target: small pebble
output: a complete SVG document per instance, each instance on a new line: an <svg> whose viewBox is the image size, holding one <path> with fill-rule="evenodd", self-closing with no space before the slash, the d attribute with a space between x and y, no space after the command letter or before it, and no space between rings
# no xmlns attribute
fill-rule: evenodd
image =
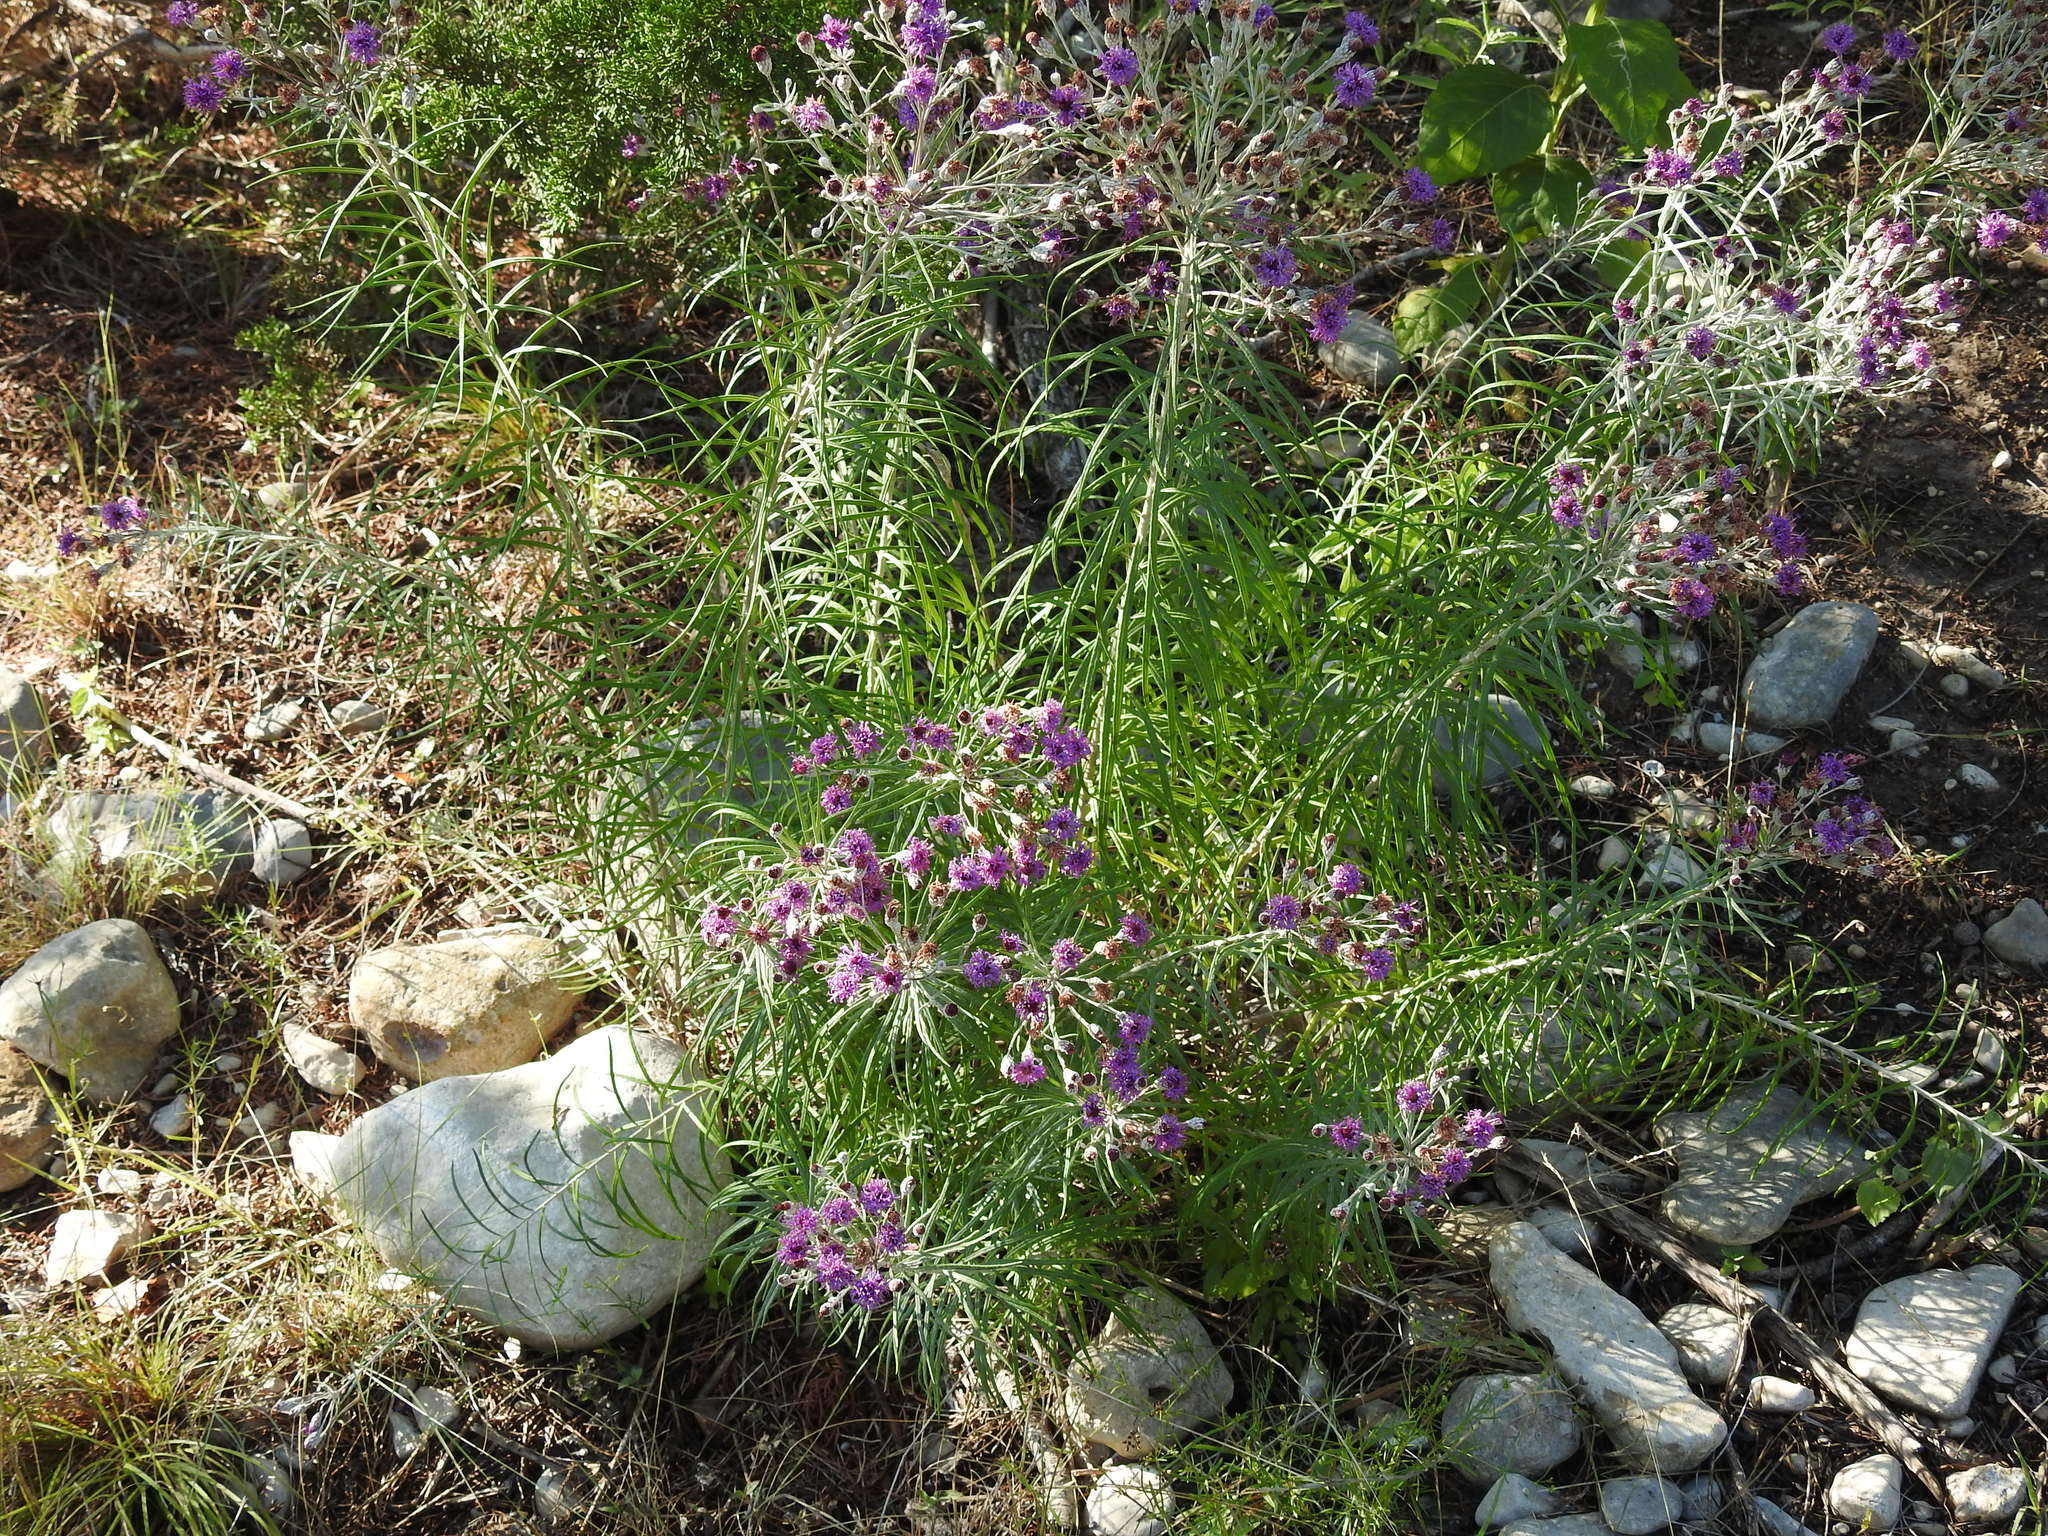
<svg viewBox="0 0 2048 1536"><path fill-rule="evenodd" d="M1570 792L1583 798L1602 801L1614 798L1619 789L1612 781L1597 775L1587 774L1573 778L1568 785Z"/></svg>
<svg viewBox="0 0 2048 1536"><path fill-rule="evenodd" d="M1812 1407L1816 1399L1812 1389L1800 1383L1769 1375L1759 1375L1751 1379L1749 1385L1749 1406L1757 1412L1787 1414L1801 1412Z"/></svg>
<svg viewBox="0 0 2048 1536"><path fill-rule="evenodd" d="M1957 769L1957 778L1968 788L1981 793L1995 793L2001 788L2000 781L1989 771L1974 763L1964 763Z"/></svg>
<svg viewBox="0 0 2048 1536"><path fill-rule="evenodd" d="M1985 1029L1979 1034L1973 1053L1973 1058L1978 1066L1988 1073L1997 1074L2005 1063L2006 1048L2001 1036Z"/></svg>
<svg viewBox="0 0 2048 1536"><path fill-rule="evenodd" d="M245 739L253 743L274 743L288 738L296 729L304 708L303 701L291 700L269 706L259 711L245 722L242 733Z"/></svg>
<svg viewBox="0 0 2048 1536"><path fill-rule="evenodd" d="M244 1064L243 1060L238 1054L224 1053L209 1060L208 1067L215 1072L228 1073L240 1070Z"/></svg>
<svg viewBox="0 0 2048 1536"><path fill-rule="evenodd" d="M1976 1430L1976 1421L1968 1416L1947 1421L1943 1427L1944 1434L1950 1438L1958 1440L1965 1440Z"/></svg>
<svg viewBox="0 0 2048 1536"><path fill-rule="evenodd" d="M2017 1363L2014 1356L2008 1354L1998 1357L1990 1362L1986 1373L1990 1380L2001 1386L2010 1386L2017 1380L2018 1372Z"/></svg>
<svg viewBox="0 0 2048 1536"><path fill-rule="evenodd" d="M1939 686L1943 692L1951 697L1959 700L1967 697L1970 692L1970 682L1960 674L1948 673L1940 679Z"/></svg>
<svg viewBox="0 0 2048 1536"><path fill-rule="evenodd" d="M1956 942L1968 946L1981 945L1983 934L1982 928L1976 923L1966 919L1958 922L1952 927L1952 935Z"/></svg>
<svg viewBox="0 0 2048 1536"><path fill-rule="evenodd" d="M342 737L352 737L382 731L388 725L388 715L382 708L365 699L351 699L337 705L329 712L334 731Z"/></svg>
<svg viewBox="0 0 2048 1536"><path fill-rule="evenodd" d="M150 1116L150 1128L158 1135L168 1140L184 1138L190 1131L194 1122L188 1095L179 1092Z"/></svg>

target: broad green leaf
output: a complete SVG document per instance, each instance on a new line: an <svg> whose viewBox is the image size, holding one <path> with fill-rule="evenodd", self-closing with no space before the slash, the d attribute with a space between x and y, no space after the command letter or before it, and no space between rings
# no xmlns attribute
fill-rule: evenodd
<svg viewBox="0 0 2048 1536"><path fill-rule="evenodd" d="M1398 349L1404 358L1428 353L1451 330L1470 319L1487 296L1486 278L1491 268L1490 259L1482 255L1471 255L1444 262L1447 276L1440 284L1408 290L1399 303L1392 325Z"/></svg>
<svg viewBox="0 0 2048 1536"><path fill-rule="evenodd" d="M1566 59L1631 152L1670 142L1666 114L1694 93L1680 66L1677 45L1667 26L1651 20L1604 20L1566 28Z"/></svg>
<svg viewBox="0 0 2048 1536"><path fill-rule="evenodd" d="M1503 229L1517 238L1546 234L1569 225L1574 220L1585 197L1594 183L1589 173L1574 161L1554 156L1539 156L1509 167L1493 175L1491 188L1496 215Z"/></svg>
<svg viewBox="0 0 2048 1536"><path fill-rule="evenodd" d="M1902 1197L1900 1191L1882 1177L1873 1176L1862 1181L1856 1190L1858 1207L1869 1224L1874 1227L1885 1221L1900 1208Z"/></svg>
<svg viewBox="0 0 2048 1536"><path fill-rule="evenodd" d="M1532 80L1495 64L1471 64L1452 71L1442 79L1423 107L1418 143L1420 164L1437 182L1448 184L1493 172L1530 157L1542 148L1551 123L1550 104L1545 90Z"/></svg>
<svg viewBox="0 0 2048 1536"><path fill-rule="evenodd" d="M1617 292L1626 294L1640 291L1645 285L1650 268L1647 259L1649 248L1647 243L1617 237L1606 242L1594 253L1592 264L1595 273L1603 283Z"/></svg>

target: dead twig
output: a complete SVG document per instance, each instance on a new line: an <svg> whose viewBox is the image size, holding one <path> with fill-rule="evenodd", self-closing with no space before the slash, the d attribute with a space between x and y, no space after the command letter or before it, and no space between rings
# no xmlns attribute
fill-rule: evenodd
<svg viewBox="0 0 2048 1536"><path fill-rule="evenodd" d="M1629 1207L1613 1201L1596 1187L1560 1178L1548 1165L1508 1148L1502 1155L1507 1164L1525 1177L1562 1192L1590 1217L1606 1224L1689 1279L1714 1302L1768 1336L1850 1410L1900 1459L1943 1508L1949 1499L1938 1475L1921 1452L1919 1436L1863 1382L1836 1361L1829 1352L1749 1286L1728 1276L1692 1252L1680 1239Z"/></svg>
<svg viewBox="0 0 2048 1536"><path fill-rule="evenodd" d="M226 772L205 762L184 748L157 736L137 724L110 703L103 702L97 707L107 720L141 744L214 785L269 807L310 826L326 823L330 818L316 809Z"/></svg>

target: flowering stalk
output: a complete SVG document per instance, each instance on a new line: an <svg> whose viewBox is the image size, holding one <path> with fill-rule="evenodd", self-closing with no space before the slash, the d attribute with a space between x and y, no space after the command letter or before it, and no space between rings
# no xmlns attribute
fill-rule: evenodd
<svg viewBox="0 0 2048 1536"><path fill-rule="evenodd" d="M1393 1112L1374 1130L1356 1113L1311 1127L1311 1135L1327 1142L1352 1188L1328 1213L1334 1221L1347 1222L1361 1201L1374 1201L1384 1211L1433 1206L1473 1174L1477 1156L1507 1144L1501 1115L1477 1108L1459 1116L1451 1105L1449 1073L1434 1067L1423 1076L1400 1084L1393 1096Z"/></svg>

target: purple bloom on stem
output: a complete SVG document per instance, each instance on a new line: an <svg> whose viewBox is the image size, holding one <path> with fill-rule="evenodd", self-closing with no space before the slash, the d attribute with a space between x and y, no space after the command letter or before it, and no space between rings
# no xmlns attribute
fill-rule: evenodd
<svg viewBox="0 0 2048 1536"><path fill-rule="evenodd" d="M230 48L215 54L209 62L208 68L213 77L226 84L232 84L244 79L249 72L245 56L238 50Z"/></svg>
<svg viewBox="0 0 2048 1536"><path fill-rule="evenodd" d="M940 15L924 12L914 16L901 27L900 36L906 53L915 58L935 59L940 56L951 36L951 28Z"/></svg>
<svg viewBox="0 0 2048 1536"><path fill-rule="evenodd" d="M852 1199L842 1194L833 1196L822 1203L818 1211L819 1221L826 1226L844 1226L854 1221L858 1213Z"/></svg>
<svg viewBox="0 0 2048 1536"><path fill-rule="evenodd" d="M1361 963L1361 970L1368 980L1383 981L1392 971L1396 958L1392 950L1384 947L1375 947L1367 951Z"/></svg>
<svg viewBox="0 0 2048 1536"><path fill-rule="evenodd" d="M146 520L146 514L135 497L123 496L110 500L98 509L98 516L103 526L110 531L117 532L131 531L140 528Z"/></svg>
<svg viewBox="0 0 2048 1536"><path fill-rule="evenodd" d="M1677 614L1688 619L1703 619L1711 613L1715 605L1715 596L1712 590L1698 580L1688 577L1677 577L1670 584L1670 597Z"/></svg>
<svg viewBox="0 0 2048 1536"><path fill-rule="evenodd" d="M1281 288L1290 285L1298 274L1299 262L1291 249L1283 245L1266 247L1252 263L1254 278L1264 288Z"/></svg>
<svg viewBox="0 0 2048 1536"><path fill-rule="evenodd" d="M349 57L359 64L368 65L378 62L382 55L382 34L379 28L366 21L358 20L351 23L342 34L342 44Z"/></svg>
<svg viewBox="0 0 2048 1536"><path fill-rule="evenodd" d="M1347 63L1338 66L1333 75L1333 98L1338 106L1352 109L1361 108L1371 103L1376 96L1377 80L1373 71L1357 63Z"/></svg>
<svg viewBox="0 0 2048 1536"><path fill-rule="evenodd" d="M199 20L199 8L194 0L171 0L164 13L164 19L167 24L175 27L188 28L198 25Z"/></svg>
<svg viewBox="0 0 2048 1536"><path fill-rule="evenodd" d="M1808 545L1805 536L1799 531L1793 518L1783 513L1772 513L1763 520L1763 531L1774 552L1782 560L1799 559L1808 553Z"/></svg>
<svg viewBox="0 0 2048 1536"><path fill-rule="evenodd" d="M859 1202L863 1211L869 1215L880 1215L893 1208L896 1198L892 1184L889 1180L877 1178L868 1181L863 1185L859 1195Z"/></svg>
<svg viewBox="0 0 2048 1536"><path fill-rule="evenodd" d="M1329 887L1332 893L1341 897L1352 897L1361 893L1366 886L1362 870L1354 864L1340 863L1332 869L1329 879Z"/></svg>
<svg viewBox="0 0 2048 1536"><path fill-rule="evenodd" d="M1341 1151L1349 1153L1359 1150L1365 1139L1363 1124L1357 1116L1351 1115L1342 1118L1328 1126L1328 1135L1332 1145Z"/></svg>
<svg viewBox="0 0 2048 1536"><path fill-rule="evenodd" d="M1063 937L1053 944L1050 954L1052 969L1061 973L1071 971L1081 964L1086 954L1084 947L1076 940L1070 937Z"/></svg>
<svg viewBox="0 0 2048 1536"><path fill-rule="evenodd" d="M962 968L962 974L969 984L978 989L984 989L1001 984L1005 978L1002 962L996 955L985 949L976 949L969 955Z"/></svg>
<svg viewBox="0 0 2048 1536"><path fill-rule="evenodd" d="M1349 321L1350 306L1355 295L1355 286L1348 282L1318 294L1310 307L1309 334L1312 341L1319 345L1328 345L1337 341Z"/></svg>
<svg viewBox="0 0 2048 1536"><path fill-rule="evenodd" d="M1489 1149L1499 1141L1504 1127L1504 1120L1498 1113L1482 1110L1474 1110L1467 1113L1462 1122L1461 1134L1468 1145L1481 1150Z"/></svg>
<svg viewBox="0 0 2048 1536"><path fill-rule="evenodd" d="M1103 1064L1103 1079L1111 1094L1120 1101L1127 1102L1138 1096L1146 1079L1139 1060L1138 1050L1135 1045L1120 1045L1105 1056Z"/></svg>
<svg viewBox="0 0 2048 1536"><path fill-rule="evenodd" d="M1679 561L1689 564L1700 564L1712 559L1717 549L1715 541L1711 536L1703 532L1693 531L1680 536L1674 548L1674 555Z"/></svg>
<svg viewBox="0 0 2048 1536"><path fill-rule="evenodd" d="M1820 47L1837 57L1845 57L1854 46L1858 32L1853 24L1845 21L1835 23L1823 29L1819 36Z"/></svg>
<svg viewBox="0 0 2048 1536"><path fill-rule="evenodd" d="M1453 1147L1444 1151L1440 1157L1438 1171L1449 1186L1461 1183L1469 1177L1472 1171L1472 1161L1469 1153L1459 1148Z"/></svg>
<svg viewBox="0 0 2048 1536"><path fill-rule="evenodd" d="M1885 33L1882 40L1883 50L1887 58L1896 63L1911 63L1919 54L1919 45L1917 40L1903 30L1894 29Z"/></svg>
<svg viewBox="0 0 2048 1536"><path fill-rule="evenodd" d="M1081 827L1079 817L1071 808L1058 807L1048 813L1045 823L1045 834L1056 842L1069 842L1079 834Z"/></svg>
<svg viewBox="0 0 2048 1536"><path fill-rule="evenodd" d="M1779 566L1773 574L1772 581L1773 590L1781 597L1790 598L1799 596L1806 590L1807 584L1803 571L1796 564L1786 563Z"/></svg>
<svg viewBox="0 0 2048 1536"><path fill-rule="evenodd" d="M1718 342L1718 336L1712 329L1704 326L1697 326L1688 331L1685 340L1685 350L1696 361L1704 362L1710 359Z"/></svg>
<svg viewBox="0 0 2048 1536"><path fill-rule="evenodd" d="M1185 1098L1188 1088L1188 1080L1185 1073L1178 1067L1168 1066L1159 1072L1157 1080L1162 1096L1170 1102L1177 1102Z"/></svg>
<svg viewBox="0 0 2048 1536"><path fill-rule="evenodd" d="M1142 1045L1147 1041L1154 1027L1153 1016L1140 1012L1127 1012L1122 1015L1119 1023L1118 1038L1121 1043L1133 1046Z"/></svg>
<svg viewBox="0 0 2048 1536"><path fill-rule="evenodd" d="M1155 260L1148 268L1146 274L1146 295L1154 300L1166 298L1176 291L1178 279L1171 266L1163 257Z"/></svg>
<svg viewBox="0 0 2048 1536"><path fill-rule="evenodd" d="M1455 248L1457 239L1456 227L1448 217L1439 216L1432 221L1429 230L1429 242L1432 248L1442 254L1448 254Z"/></svg>
<svg viewBox="0 0 2048 1536"><path fill-rule="evenodd" d="M1815 839L1824 855L1835 856L1847 852L1854 843L1856 835L1854 828L1844 821L1831 817L1823 817L1815 822L1812 831Z"/></svg>
<svg viewBox="0 0 2048 1536"><path fill-rule="evenodd" d="M852 28L850 22L827 14L822 19L819 34L820 40L833 52L848 52L852 45Z"/></svg>
<svg viewBox="0 0 2048 1536"><path fill-rule="evenodd" d="M637 158L641 154L644 144L642 136L636 133L627 133L622 137L620 153L622 158Z"/></svg>
<svg viewBox="0 0 2048 1536"><path fill-rule="evenodd" d="M1745 168L1745 159L1741 149L1731 149L1714 158L1709 164L1708 169L1714 175L1722 177L1740 176Z"/></svg>
<svg viewBox="0 0 2048 1536"><path fill-rule="evenodd" d="M1441 194L1437 185L1426 171L1417 165L1403 172L1401 178L1401 194L1406 201L1421 205L1433 204Z"/></svg>
<svg viewBox="0 0 2048 1536"><path fill-rule="evenodd" d="M2020 217L2023 222L2032 225L2048 224L2048 188L2036 188L2029 191L2023 201L2020 212Z"/></svg>
<svg viewBox="0 0 2048 1536"><path fill-rule="evenodd" d="M1056 767L1074 767L1091 753L1092 745L1086 736L1075 729L1047 730L1040 746L1041 754Z"/></svg>
<svg viewBox="0 0 2048 1536"><path fill-rule="evenodd" d="M1008 1066L1007 1072L1012 1081L1021 1086L1028 1086L1043 1081L1047 1074L1045 1065L1029 1050Z"/></svg>
<svg viewBox="0 0 2048 1536"><path fill-rule="evenodd" d="M1126 89L1135 82L1139 72L1139 62L1134 50L1118 45L1104 50L1099 59L1099 71L1109 84L1120 89Z"/></svg>
<svg viewBox="0 0 2048 1536"><path fill-rule="evenodd" d="M1061 873L1070 877L1079 877L1092 867L1094 860L1094 852L1084 844L1073 844L1061 853L1058 864Z"/></svg>
<svg viewBox="0 0 2048 1536"><path fill-rule="evenodd" d="M1840 787L1848 784L1854 776L1854 769L1842 754L1826 753L1819 758L1815 770L1822 782L1832 787Z"/></svg>
<svg viewBox="0 0 2048 1536"><path fill-rule="evenodd" d="M1185 1146L1188 1138L1186 1123L1172 1114L1162 1114L1159 1118L1155 1130L1147 1139L1150 1149L1156 1152L1169 1153L1177 1151Z"/></svg>
<svg viewBox="0 0 2048 1536"><path fill-rule="evenodd" d="M182 92L183 102L188 109L204 113L212 113L219 110L225 103L227 95L225 87L216 79L209 75L200 75L188 79L183 83Z"/></svg>
<svg viewBox="0 0 2048 1536"><path fill-rule="evenodd" d="M876 1269L870 1268L862 1273L847 1289L848 1298L861 1309L871 1313L879 1310L887 1304L890 1294L889 1282Z"/></svg>
<svg viewBox="0 0 2048 1536"><path fill-rule="evenodd" d="M896 1254L905 1251L909 1243L908 1235L899 1221L893 1215L877 1229L875 1236L876 1246L884 1254Z"/></svg>
<svg viewBox="0 0 2048 1536"><path fill-rule="evenodd" d="M820 804L823 811L830 815L841 814L850 808L853 800L852 789L843 783L835 783L826 788L820 798Z"/></svg>
<svg viewBox="0 0 2048 1536"><path fill-rule="evenodd" d="M1294 895L1282 893L1270 898L1261 911L1261 922L1268 928L1283 931L1293 931L1299 928L1303 914L1302 902Z"/></svg>
<svg viewBox="0 0 2048 1536"><path fill-rule="evenodd" d="M1119 921L1119 934L1123 941L1133 947L1141 948L1150 942L1154 933L1153 927L1144 917L1134 914L1124 914Z"/></svg>
<svg viewBox="0 0 2048 1536"><path fill-rule="evenodd" d="M1859 100L1868 95L1875 83L1875 77L1859 63L1850 62L1844 64L1835 77L1834 88L1838 95L1851 100Z"/></svg>
<svg viewBox="0 0 2048 1536"><path fill-rule="evenodd" d="M1432 1105L1434 1097L1432 1086L1427 1079L1416 1079L1405 1082L1398 1087L1395 1096L1397 1107L1404 1113L1412 1115L1421 1114Z"/></svg>
<svg viewBox="0 0 2048 1536"><path fill-rule="evenodd" d="M1343 25L1348 37L1364 47L1376 46L1380 41L1380 32L1375 21L1365 13L1357 11L1346 12Z"/></svg>
<svg viewBox="0 0 2048 1536"><path fill-rule="evenodd" d="M55 537L55 546L60 557L69 558L78 553L83 546L84 537L78 530L66 525L60 528Z"/></svg>
<svg viewBox="0 0 2048 1536"><path fill-rule="evenodd" d="M776 1251L777 1261L787 1267L795 1267L804 1263L809 1256L810 1240L808 1236L796 1231L787 1231L779 1238Z"/></svg>
<svg viewBox="0 0 2048 1536"><path fill-rule="evenodd" d="M1997 250L2008 244L2019 231L2015 221L2003 211L1993 210L1980 217L1976 227L1976 240L1979 247L1986 250Z"/></svg>
<svg viewBox="0 0 2048 1536"><path fill-rule="evenodd" d="M1660 147L1652 147L1645 156L1645 170L1652 179L1665 186L1674 188L1686 185L1695 180L1696 170L1693 160L1677 151Z"/></svg>

